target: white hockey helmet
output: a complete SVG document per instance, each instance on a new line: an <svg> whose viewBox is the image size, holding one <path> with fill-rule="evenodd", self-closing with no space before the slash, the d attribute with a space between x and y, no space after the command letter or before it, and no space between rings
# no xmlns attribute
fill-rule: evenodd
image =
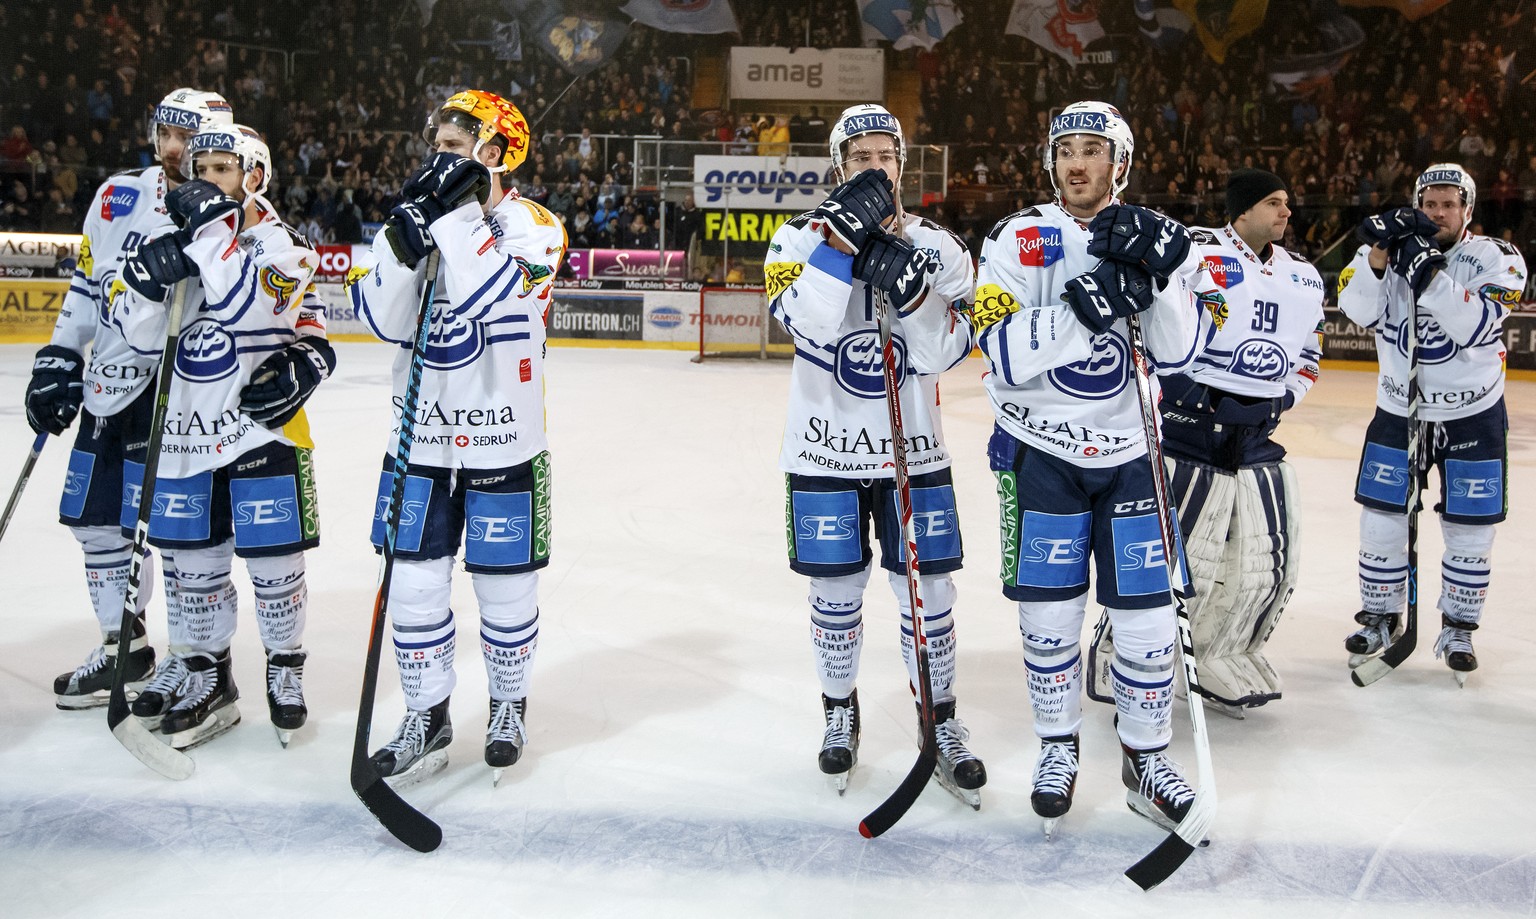
<svg viewBox="0 0 1536 919"><path fill-rule="evenodd" d="M1455 186L1461 190L1464 205L1469 216L1475 204L1476 192L1476 184L1465 168L1455 163L1441 163L1431 165L1420 174L1415 183L1414 198L1415 207L1422 207L1424 193L1427 188L1442 185Z"/></svg>
<svg viewBox="0 0 1536 919"><path fill-rule="evenodd" d="M230 124L205 127L189 140L181 161L182 175L189 180L196 178L195 164L198 157L212 152L224 152L234 155L243 174L248 177L259 166L263 170L259 186L245 191L256 195L264 194L271 182L272 164L269 148L256 131L243 125Z"/></svg>
<svg viewBox="0 0 1536 919"><path fill-rule="evenodd" d="M899 120L884 107L877 104L860 104L845 109L837 119L830 133L829 144L832 163L836 174L842 177L844 160L847 144L852 138L867 133L882 133L892 135L895 140L898 158L904 172L906 157L906 150L904 137Z"/></svg>
<svg viewBox="0 0 1536 919"><path fill-rule="evenodd" d="M1110 155L1115 171L1111 178L1113 195L1118 196L1127 185L1134 145L1134 136L1129 124L1113 105L1100 102L1078 102L1067 106L1051 120L1044 156L1044 165L1054 189L1059 197L1060 191L1055 170L1055 151L1057 142L1064 137L1075 134L1086 134L1104 137L1110 144Z"/></svg>
<svg viewBox="0 0 1536 919"><path fill-rule="evenodd" d="M158 132L155 126L162 124L187 130L194 133L209 125L233 125L232 109L227 100L219 93L183 87L171 92L157 105L150 117L148 131L151 144L158 158L160 154Z"/></svg>

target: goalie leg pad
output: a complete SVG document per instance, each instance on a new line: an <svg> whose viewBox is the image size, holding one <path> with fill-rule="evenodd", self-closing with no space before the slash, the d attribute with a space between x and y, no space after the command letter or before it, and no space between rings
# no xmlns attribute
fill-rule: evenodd
<svg viewBox="0 0 1536 919"><path fill-rule="evenodd" d="M453 614L449 606L454 558L447 556L426 561L395 560L390 592L391 631L406 707L413 711L426 711L449 697L454 687L455 628Z"/></svg>
<svg viewBox="0 0 1536 919"><path fill-rule="evenodd" d="M175 559L180 627L168 637L173 649L218 655L229 648L236 630L238 606L237 595L230 578L234 546L232 539L208 548L182 548L177 550Z"/></svg>
<svg viewBox="0 0 1536 919"><path fill-rule="evenodd" d="M1408 570L1407 553L1408 524L1406 515L1363 507L1360 522L1359 575L1362 610L1366 612L1381 614L1400 614L1405 606L1405 587Z"/></svg>
<svg viewBox="0 0 1536 919"><path fill-rule="evenodd" d="M920 577L920 590L925 609L923 624L929 651L930 676L934 703L954 701L953 686L955 672L956 646L952 612L957 594L952 578L945 574ZM916 688L919 678L908 588L905 575L887 571L888 581L896 597L901 617L901 639L903 659L908 671L910 684Z"/></svg>
<svg viewBox="0 0 1536 919"><path fill-rule="evenodd" d="M119 630L132 553L132 541L124 538L118 526L93 526L89 527L71 527L71 531L83 549L86 581L93 610L104 634ZM137 603L137 612L142 615L153 593L154 570L152 554L145 561Z"/></svg>
<svg viewBox="0 0 1536 919"><path fill-rule="evenodd" d="M862 614L862 597L871 573L871 566L867 565L861 572L835 577L811 577L808 598L810 609L810 635L816 657L818 674L823 694L831 698L844 700L852 694L857 679L863 635Z"/></svg>
<svg viewBox="0 0 1536 919"><path fill-rule="evenodd" d="M1108 608L1106 614L1115 631L1117 647L1110 666L1117 712L1117 730L1122 743L1134 749L1153 749L1166 746L1172 737L1171 716L1176 640L1175 612L1171 604L1149 609L1128 610Z"/></svg>
<svg viewBox="0 0 1536 919"><path fill-rule="evenodd" d="M1452 522L1442 519L1441 525L1445 546L1442 562L1442 594L1438 606L1445 619L1474 626L1479 623L1491 575L1491 550L1494 538L1494 527L1490 525L1472 525Z"/></svg>
<svg viewBox="0 0 1536 919"><path fill-rule="evenodd" d="M308 596L304 552L296 552L288 555L245 559L247 568L253 584L257 622L263 645L269 651L292 651L301 648L306 618Z"/></svg>
<svg viewBox="0 0 1536 919"><path fill-rule="evenodd" d="M511 575L473 574L472 578L481 616L481 640L491 699L496 700L515 700L527 698L528 690L528 675L537 650L539 617L537 602L538 576L537 571Z"/></svg>
<svg viewBox="0 0 1536 919"><path fill-rule="evenodd" d="M1019 621L1036 735L1042 738L1077 734L1082 722L1081 694L1082 670L1080 638L1086 603L1086 593L1067 600L1018 602Z"/></svg>

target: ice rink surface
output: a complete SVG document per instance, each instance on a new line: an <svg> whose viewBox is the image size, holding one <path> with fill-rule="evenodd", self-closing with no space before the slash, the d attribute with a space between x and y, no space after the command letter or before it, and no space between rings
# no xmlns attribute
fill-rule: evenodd
<svg viewBox="0 0 1536 919"><path fill-rule="evenodd" d="M1511 519L1499 529L1490 602L1476 641L1481 667L1462 690L1429 651L1437 631L1439 532L1432 514L1424 517L1420 651L1397 672L1364 690L1350 684L1341 639L1354 628L1357 510L1351 499L1360 442L1372 409L1374 374L1332 370L1280 428L1302 487L1302 576L1269 655L1286 682L1284 698L1237 721L1209 713L1220 805L1211 843L1159 890L1143 895L1119 875L1164 835L1125 807L1110 707L1089 702L1076 804L1048 843L1027 800L1035 755L1015 611L997 589L996 503L984 451L992 420L975 359L944 377L942 399L968 559L958 578L959 711L991 776L978 814L933 785L887 837L866 842L856 824L900 782L915 758L916 722L897 643L895 602L877 574L866 597L861 760L843 799L814 766L822 726L801 580L785 565L782 476L775 470L788 383L786 363L691 363L678 352L553 349L548 365L548 418L555 473L553 562L541 581L542 628L529 705L530 747L494 791L481 757L486 696L468 577L455 585L460 631L455 741L447 771L405 795L444 826L443 847L424 856L395 843L351 794L346 778L377 563L366 542L379 461L387 445L389 348L342 343L340 369L311 402L325 544L309 556L308 724L283 751L266 720L261 652L241 565L242 621L233 652L244 723L195 753L197 774L182 784L151 774L109 736L103 711L57 712L50 683L97 642L75 541L54 517L68 449L50 442L2 546L0 632L0 915L7 917L244 916L791 917L795 916L1320 917L1536 915L1536 638L1529 566L1536 557L1536 383L1511 383ZM9 490L31 438L19 405L34 348L0 346L0 486ZM387 651L373 733L377 746L391 735L403 707ZM1176 756L1193 772L1186 707L1175 708ZM163 649L163 607L151 604L151 637Z"/></svg>

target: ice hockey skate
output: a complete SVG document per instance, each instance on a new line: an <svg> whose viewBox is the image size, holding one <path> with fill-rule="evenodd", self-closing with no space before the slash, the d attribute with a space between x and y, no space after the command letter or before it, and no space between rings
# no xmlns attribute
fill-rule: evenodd
<svg viewBox="0 0 1536 919"><path fill-rule="evenodd" d="M144 686L132 702L131 711L150 730L158 729L165 715L181 698L180 690L187 678L189 671L184 657L169 651L160 662L152 677Z"/></svg>
<svg viewBox="0 0 1536 919"><path fill-rule="evenodd" d="M1471 639L1471 632L1477 626L1445 620L1434 650L1436 659L1444 658L1459 686L1465 686L1469 674L1477 669L1478 663Z"/></svg>
<svg viewBox="0 0 1536 919"><path fill-rule="evenodd" d="M307 719L307 709L303 695L302 678L307 652L301 649L286 651L267 651L267 696L270 718L281 745L286 749L294 731L303 726Z"/></svg>
<svg viewBox="0 0 1536 919"><path fill-rule="evenodd" d="M979 789L985 785L987 778L983 762L969 751L964 744L970 734L955 714L955 703L952 701L935 705L936 732L940 753L934 776L941 785L974 810L979 810L981 805Z"/></svg>
<svg viewBox="0 0 1536 919"><path fill-rule="evenodd" d="M1177 765L1166 754L1166 747L1153 750L1137 751L1123 745L1122 780L1127 789L1127 804L1131 809L1159 826L1171 831L1182 821L1194 803L1195 793L1180 772Z"/></svg>
<svg viewBox="0 0 1536 919"><path fill-rule="evenodd" d="M203 652L188 654L184 660L189 671L179 690L180 697L164 716L159 729L173 748L185 750L203 744L226 732L240 721L240 713L236 705L239 695L230 673L230 655L227 649L217 655Z"/></svg>
<svg viewBox="0 0 1536 919"><path fill-rule="evenodd" d="M107 633L104 643L92 650L85 661L73 671L59 675L54 682L57 709L76 710L100 707L108 703L114 677L119 646L118 632ZM133 636L130 640L128 666L125 688L131 699L142 689L154 670L155 652L148 644L143 620L136 617L133 621Z"/></svg>
<svg viewBox="0 0 1536 919"><path fill-rule="evenodd" d="M822 745L818 758L820 771L831 777L835 788L840 796L845 793L852 770L856 764L860 732L860 720L857 693L856 689L848 698L841 700L822 695L825 721L825 731Z"/></svg>
<svg viewBox="0 0 1536 919"><path fill-rule="evenodd" d="M490 704L490 713L487 730L484 756L486 764L492 768L493 787L498 786L503 770L518 761L526 741L526 729L524 719L526 711L526 699L510 700L491 699Z"/></svg>
<svg viewBox="0 0 1536 919"><path fill-rule="evenodd" d="M1079 736L1074 734L1042 739L1040 752L1034 772L1031 804L1036 813L1043 818L1043 831L1047 840L1053 838L1057 823L1071 808L1079 766Z"/></svg>
<svg viewBox="0 0 1536 919"><path fill-rule="evenodd" d="M1367 659L1383 652L1401 635L1401 614L1372 613L1363 610L1355 614L1355 619L1362 627L1345 639L1345 648L1350 653L1349 664L1351 668L1357 667Z"/></svg>
<svg viewBox="0 0 1536 919"><path fill-rule="evenodd" d="M370 761L379 774L395 789L407 788L443 770L448 762L447 748L451 742L453 734L449 712L449 700L445 700L423 712L408 710L392 740L370 757Z"/></svg>

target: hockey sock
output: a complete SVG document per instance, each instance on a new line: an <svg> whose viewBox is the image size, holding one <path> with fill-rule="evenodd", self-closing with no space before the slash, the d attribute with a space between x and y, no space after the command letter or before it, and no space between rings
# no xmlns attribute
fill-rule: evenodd
<svg viewBox="0 0 1536 919"><path fill-rule="evenodd" d="M863 634L862 617L862 596L871 571L867 568L860 573L832 578L811 577L808 599L811 608L810 633L815 652L822 694L834 699L846 699L853 693L858 673Z"/></svg>
<svg viewBox="0 0 1536 919"><path fill-rule="evenodd" d="M246 559L247 568L253 584L257 622L263 645L269 651L291 651L301 648L306 619L307 595L305 557L303 551L287 555Z"/></svg>
<svg viewBox="0 0 1536 919"><path fill-rule="evenodd" d="M1469 525L1450 522L1442 520L1442 532L1446 548L1442 560L1442 594L1438 607L1446 619L1473 626L1479 623L1491 575L1491 551L1495 531L1493 525Z"/></svg>
<svg viewBox="0 0 1536 919"><path fill-rule="evenodd" d="M517 700L526 698L528 691L528 673L534 658L538 641L537 572L509 575L473 574L473 582L481 615L481 640L491 699L496 700Z"/></svg>
<svg viewBox="0 0 1536 919"><path fill-rule="evenodd" d="M115 526L69 528L83 549L86 580L92 607L104 635L119 630L132 553L132 542L122 536L120 528ZM142 616L152 594L154 577L153 559L151 555L145 559L137 601L137 612Z"/></svg>
<svg viewBox="0 0 1536 919"><path fill-rule="evenodd" d="M1407 559L1408 524L1406 515L1362 508L1360 524L1359 572L1362 609L1371 613L1398 614L1405 606L1405 587L1408 570Z"/></svg>
<svg viewBox="0 0 1536 919"><path fill-rule="evenodd" d="M174 642L175 637L186 634L182 621L179 594L180 589L175 560L175 551L170 549L159 549L160 558L161 556L168 634L174 640L168 644L169 651L179 654L187 652L189 649L177 646Z"/></svg>
<svg viewBox="0 0 1536 919"><path fill-rule="evenodd" d="M454 688L455 629L453 615L449 607L453 558L447 556L426 561L396 560L390 590L390 611L392 638L406 706L413 711L422 712L447 699Z"/></svg>
<svg viewBox="0 0 1536 919"><path fill-rule="evenodd" d="M236 629L237 613L237 594L230 577L233 552L233 539L216 546L198 549L177 549L175 557L178 584L179 630L170 634L170 643L174 648L211 654L223 652L230 647Z"/></svg>
<svg viewBox="0 0 1536 919"><path fill-rule="evenodd" d="M920 588L925 610L923 625L929 653L929 667L933 700L936 704L953 700L956 648L952 611L957 594L952 578L945 574L920 578ZM904 573L887 572L889 583L896 596L901 617L901 638L903 658L907 668L911 685L915 688L919 678L911 616L909 591Z"/></svg>
<svg viewBox="0 0 1536 919"><path fill-rule="evenodd" d="M1085 594L1068 600L1054 601L1019 601L1018 608L1030 699L1034 715L1034 730L1040 738L1078 734L1082 720L1082 666L1080 641L1086 598Z"/></svg>
<svg viewBox="0 0 1536 919"><path fill-rule="evenodd" d="M1118 718L1117 729L1121 742L1134 749L1149 750L1166 746L1172 737L1171 714L1176 636L1175 611L1171 605L1142 610L1107 610L1115 634L1115 654L1110 667Z"/></svg>

